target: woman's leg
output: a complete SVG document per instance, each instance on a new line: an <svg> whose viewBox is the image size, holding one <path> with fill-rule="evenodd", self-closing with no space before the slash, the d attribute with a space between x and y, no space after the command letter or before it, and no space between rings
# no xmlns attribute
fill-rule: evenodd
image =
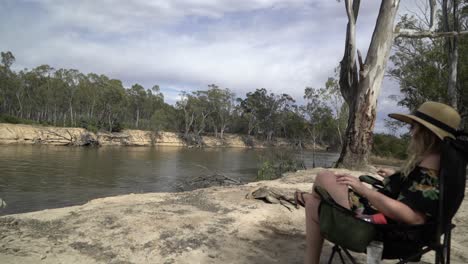
<svg viewBox="0 0 468 264"><path fill-rule="evenodd" d="M306 251L304 263L309 264L319 264L320 256L323 244L323 238L320 233L318 210L318 206L320 202L319 196L312 190L312 194L304 195L306 216ZM318 173L314 183L326 189L335 200L339 204L347 208L350 208L348 200L348 187L337 183L336 180L336 176L331 171L325 171Z"/></svg>

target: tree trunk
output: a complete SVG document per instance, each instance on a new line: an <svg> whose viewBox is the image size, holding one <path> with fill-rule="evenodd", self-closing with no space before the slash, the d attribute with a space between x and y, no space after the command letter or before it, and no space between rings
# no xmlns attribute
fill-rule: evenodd
<svg viewBox="0 0 468 264"><path fill-rule="evenodd" d="M137 108L136 115L136 120L135 127L138 128L139 124L139 117L140 113L139 108Z"/></svg>
<svg viewBox="0 0 468 264"><path fill-rule="evenodd" d="M70 100L69 106L70 112L70 116L71 126L73 126L74 121L73 116L73 112L72 103Z"/></svg>
<svg viewBox="0 0 468 264"><path fill-rule="evenodd" d="M459 58L458 49L458 34L447 38L448 65L449 65L448 81L447 92L449 104L453 106L456 110L457 108L458 100L456 87L457 83L457 78L458 56ZM443 0L442 6L443 16L443 20L444 31L447 32L453 31L458 33L458 1L454 0L453 3L453 12L452 14L453 18L449 20L448 4L448 0ZM448 21L451 20L454 25L451 29Z"/></svg>
<svg viewBox="0 0 468 264"><path fill-rule="evenodd" d="M368 158L372 145L372 139L376 116L376 110L377 100L380 90L387 62L394 39L393 34L393 25L399 4L399 0L382 0L379 13L374 31L365 62L364 64L359 54L360 69L358 78L356 72L355 51L355 25L359 8L359 1L354 1L352 6L349 0L345 2L347 9L349 22L348 25L344 58L341 63L340 82L340 89L345 99L349 106L349 116L348 123L340 157L337 162L336 166L357 169L365 168L368 164Z"/></svg>
<svg viewBox="0 0 468 264"><path fill-rule="evenodd" d="M270 129L267 133L267 142L271 142L273 133L275 132L271 130Z"/></svg>
<svg viewBox="0 0 468 264"><path fill-rule="evenodd" d="M338 124L337 127L337 131L339 138L340 149L343 145L343 137L340 126Z"/></svg>
<svg viewBox="0 0 468 264"><path fill-rule="evenodd" d="M227 126L226 124L223 124L220 129L220 138L223 139L224 137L224 132Z"/></svg>
<svg viewBox="0 0 468 264"><path fill-rule="evenodd" d="M110 132L112 132L112 125L111 116L111 112L109 112L108 117L109 131Z"/></svg>
<svg viewBox="0 0 468 264"><path fill-rule="evenodd" d="M19 104L20 109L19 110L19 115L18 115L21 119L23 116L23 108L22 104L21 99L18 92L15 93Z"/></svg>

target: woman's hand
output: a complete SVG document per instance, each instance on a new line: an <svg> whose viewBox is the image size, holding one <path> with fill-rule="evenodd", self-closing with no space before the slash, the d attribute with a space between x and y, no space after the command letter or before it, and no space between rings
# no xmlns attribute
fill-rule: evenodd
<svg viewBox="0 0 468 264"><path fill-rule="evenodd" d="M372 190L368 188L356 177L352 176L348 174L338 174L337 176L336 174L337 183L342 184L348 185L349 186L357 193L365 197L366 197L368 191Z"/></svg>
<svg viewBox="0 0 468 264"><path fill-rule="evenodd" d="M378 168L377 173L379 176L383 177L387 177L394 174L396 171L394 169L388 168Z"/></svg>

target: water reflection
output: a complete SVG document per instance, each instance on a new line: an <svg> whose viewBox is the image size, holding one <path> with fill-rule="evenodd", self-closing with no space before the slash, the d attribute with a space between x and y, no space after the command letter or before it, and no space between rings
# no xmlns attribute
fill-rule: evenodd
<svg viewBox="0 0 468 264"><path fill-rule="evenodd" d="M259 150L236 148L209 148L204 150L175 147L117 147L83 148L31 145L0 146L0 196L8 203L8 207L0 212L0 214L7 214L32 211L86 203L87 201L100 197L132 193L177 191L176 186L186 180L211 173L220 172L230 177L246 182L254 181L259 161ZM328 166L337 158L336 154L323 153L316 156L316 165L321 166ZM306 158L306 165L312 167L312 161ZM306 153L306 157L311 157L310 153Z"/></svg>

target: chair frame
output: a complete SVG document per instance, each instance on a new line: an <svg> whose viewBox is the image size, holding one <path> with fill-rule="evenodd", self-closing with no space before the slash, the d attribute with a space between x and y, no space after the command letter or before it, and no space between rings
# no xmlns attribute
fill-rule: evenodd
<svg viewBox="0 0 468 264"><path fill-rule="evenodd" d="M401 264L411 262L412 259L415 259L431 251L435 251L435 264L450 264L451 231L451 229L455 227L451 220L444 226L443 221L444 191L445 184L444 177L440 177L439 182L439 212L435 237L435 241L425 246L419 251L409 257L399 259L400 261L396 264ZM336 254L339 256L342 263L346 264L345 260L341 251L343 251L348 258L353 264L357 264L356 261L348 250L336 244L334 244L328 263L331 264ZM381 181L374 178L372 182L369 182L368 177L366 179L361 176L360 181L366 181L376 188L382 185ZM443 234L443 242L440 241Z"/></svg>

